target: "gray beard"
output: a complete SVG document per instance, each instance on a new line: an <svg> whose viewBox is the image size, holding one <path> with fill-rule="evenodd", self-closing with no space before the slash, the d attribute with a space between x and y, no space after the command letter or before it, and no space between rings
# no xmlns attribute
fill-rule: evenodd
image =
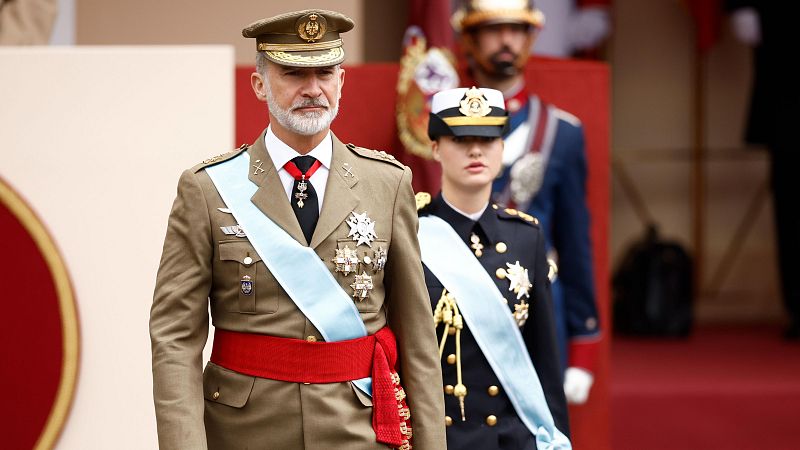
<svg viewBox="0 0 800 450"><path fill-rule="evenodd" d="M306 136L314 135L328 129L330 125L337 115L340 99L337 99L336 105L332 110L323 96L321 101L305 102L297 102L292 105L290 109L283 109L277 103L268 84L265 84L265 91L268 107L270 112L277 122L284 127L298 134ZM326 111L295 113L291 109L307 105L307 103L328 107Z"/></svg>

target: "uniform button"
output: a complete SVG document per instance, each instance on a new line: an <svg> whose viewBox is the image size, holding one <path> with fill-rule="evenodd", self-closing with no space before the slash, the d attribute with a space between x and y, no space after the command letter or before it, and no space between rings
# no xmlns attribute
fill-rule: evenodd
<svg viewBox="0 0 800 450"><path fill-rule="evenodd" d="M364 256L363 260L364 264L368 264L367 265L371 264L372 261L370 257L368 256Z"/></svg>
<svg viewBox="0 0 800 450"><path fill-rule="evenodd" d="M506 278L507 273L505 269L503 268L498 268L496 271L496 276L497 278L502 280Z"/></svg>
<svg viewBox="0 0 800 450"><path fill-rule="evenodd" d="M243 263L246 265L250 265L253 261L251 257L248 256L243 259Z"/></svg>
<svg viewBox="0 0 800 450"><path fill-rule="evenodd" d="M445 416L445 423L448 427L452 425L453 423L453 421L451 417L449 416Z"/></svg>
<svg viewBox="0 0 800 450"><path fill-rule="evenodd" d="M496 204L492 204L492 208L495 210L499 209L498 208L498 205Z"/></svg>
<svg viewBox="0 0 800 450"><path fill-rule="evenodd" d="M594 330L597 326L597 321L596 319L592 317L587 319L585 324L587 329L590 330Z"/></svg>
<svg viewBox="0 0 800 450"><path fill-rule="evenodd" d="M447 360L448 364L455 364L456 360L456 356L455 354L451 354L447 356Z"/></svg>
<svg viewBox="0 0 800 450"><path fill-rule="evenodd" d="M505 253L507 250L507 245L503 242L498 242L495 247L495 249L497 252L498 253Z"/></svg>
<svg viewBox="0 0 800 450"><path fill-rule="evenodd" d="M454 386L452 385L446 385L444 388L444 390L445 394L452 395L454 391Z"/></svg>
<svg viewBox="0 0 800 450"><path fill-rule="evenodd" d="M309 336L307 336L306 340L309 342L316 342L317 340L317 338L315 336L311 335Z"/></svg>
<svg viewBox="0 0 800 450"><path fill-rule="evenodd" d="M220 393L217 391L213 393L212 396L213 399L216 400L220 397Z"/></svg>
<svg viewBox="0 0 800 450"><path fill-rule="evenodd" d="M497 422L497 417L494 415L490 415L486 417L486 424L490 426L495 426Z"/></svg>
<svg viewBox="0 0 800 450"><path fill-rule="evenodd" d="M498 395L499 394L499 390L498 386L492 385L487 390L488 394L493 397Z"/></svg>

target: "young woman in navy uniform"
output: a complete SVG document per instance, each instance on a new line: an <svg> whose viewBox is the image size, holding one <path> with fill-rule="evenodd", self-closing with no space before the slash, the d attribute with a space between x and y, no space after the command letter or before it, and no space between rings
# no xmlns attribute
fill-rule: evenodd
<svg viewBox="0 0 800 450"><path fill-rule="evenodd" d="M472 87L442 91L433 96L428 133L433 142L432 155L442 165L442 191L433 199L428 193L418 193L417 198L424 269L440 346L446 409L448 449L570 449L568 416L557 344L543 232L534 217L490 202L492 183L502 168L503 136L508 128L508 117L500 90ZM448 241L430 231L426 225L432 220L440 224L453 239ZM471 283L476 279L484 279L487 295L479 296ZM483 308L493 304L505 320L486 320L491 314Z"/></svg>

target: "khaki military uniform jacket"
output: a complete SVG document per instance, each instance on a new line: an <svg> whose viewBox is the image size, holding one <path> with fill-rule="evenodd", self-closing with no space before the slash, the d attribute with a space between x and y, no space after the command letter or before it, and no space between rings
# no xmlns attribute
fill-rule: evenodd
<svg viewBox="0 0 800 450"><path fill-rule="evenodd" d="M57 0L0 0L0 45L36 45L47 44L51 36L57 13Z"/></svg>
<svg viewBox="0 0 800 450"><path fill-rule="evenodd" d="M386 449L376 442L372 424L371 400L348 383L313 384L291 383L242 375L210 363L202 370L202 349L207 338L208 308L215 328L282 337L322 341L322 336L274 279L246 237L225 234L221 228L236 224L232 215L220 210L226 208L204 167L238 155L241 150L183 172L171 212L156 284L150 322L155 403L160 449ZM355 247L346 221L352 212L365 213L375 222L376 239L371 248L363 244L357 247L360 258L372 256L377 244L389 250L385 269L372 275L374 287L365 301L355 303L370 335L388 324L397 336L400 373L411 412L414 449L436 450L445 448L442 385L437 348L417 241L417 218L409 170L383 153L342 144L334 135L332 160L321 214L310 244L348 294L352 294L353 274L335 273L332 259L337 248ZM259 187L251 200L271 220L305 246L305 239L264 143L263 134L247 151L253 164L260 161L263 172L252 167L247 175ZM243 295L240 280L247 274L253 281L253 295Z"/></svg>

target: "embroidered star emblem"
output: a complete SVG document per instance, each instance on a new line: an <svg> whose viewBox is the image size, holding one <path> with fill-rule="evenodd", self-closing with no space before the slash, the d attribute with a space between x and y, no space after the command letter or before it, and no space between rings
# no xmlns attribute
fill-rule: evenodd
<svg viewBox="0 0 800 450"><path fill-rule="evenodd" d="M352 237L352 240L357 242L356 246L363 244L365 244L371 247L371 242L377 238L375 231L375 222L368 217L366 212L359 214L352 212L352 216L348 218L346 222L350 227L350 231L347 237Z"/></svg>
<svg viewBox="0 0 800 450"><path fill-rule="evenodd" d="M516 295L517 300L521 299L524 296L529 298L530 296L529 291L532 286L529 279L528 270L523 268L517 260L514 264L506 263L507 267L506 274L510 283L509 290L513 291Z"/></svg>

